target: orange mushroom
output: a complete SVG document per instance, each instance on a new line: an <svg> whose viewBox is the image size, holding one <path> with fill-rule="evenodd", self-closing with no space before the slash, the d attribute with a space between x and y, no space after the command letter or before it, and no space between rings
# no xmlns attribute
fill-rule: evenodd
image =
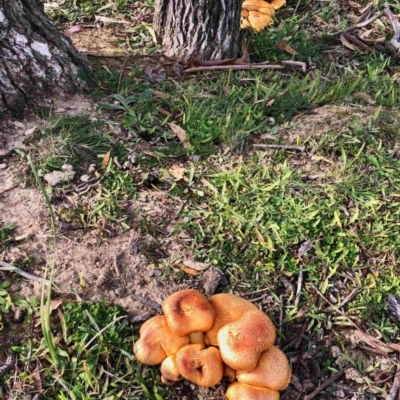
<svg viewBox="0 0 400 400"><path fill-rule="evenodd" d="M211 345L216 346L218 345L217 336L219 331L222 327L239 319L248 312L255 311L259 311L256 306L247 300L229 293L223 293L211 296L208 300L215 311L215 319L213 325L206 333L206 339Z"/></svg>
<svg viewBox="0 0 400 400"><path fill-rule="evenodd" d="M134 344L134 353L138 361L148 365L155 365L161 363L167 356L175 354L180 349L189 343L189 336L179 336L171 332L167 324L165 316L155 316L146 321L142 326L139 332L140 336L138 340Z"/></svg>
<svg viewBox="0 0 400 400"><path fill-rule="evenodd" d="M164 301L162 308L168 324L172 332L180 336L184 336L189 335L190 343L198 343L204 345L204 332L209 330L213 324L215 317L215 311L204 295L198 291L191 288L186 290L182 290L171 295Z"/></svg>
<svg viewBox="0 0 400 400"><path fill-rule="evenodd" d="M280 396L279 392L268 388L254 386L243 383L237 382L233 382L228 388L226 394L227 400L279 400Z"/></svg>
<svg viewBox="0 0 400 400"><path fill-rule="evenodd" d="M263 0L244 0L242 5L241 20L241 29L250 28L257 32L262 30L272 22L273 15L275 14L275 10L283 6L287 2L284 0L269 0L268 2Z"/></svg>
<svg viewBox="0 0 400 400"><path fill-rule="evenodd" d="M245 314L242 318L221 328L218 333L217 338L222 360L230 367L239 372L243 372L252 371L256 366L262 352L270 347L275 342L276 336L276 331L272 322L268 316L259 310Z"/></svg>
<svg viewBox="0 0 400 400"><path fill-rule="evenodd" d="M250 371L255 368L261 353L273 344L276 338L276 333L275 328L270 318L249 301L231 294L218 294L209 298L209 302L215 310L216 314L213 326L206 334L207 338L206 342L219 347L222 360L229 366L235 370L243 372Z"/></svg>
<svg viewBox="0 0 400 400"><path fill-rule="evenodd" d="M164 359L162 363L161 364L160 370L162 375L161 376L161 381L168 386L172 386L178 381L182 379L182 375L180 373L176 364L175 355L171 355Z"/></svg>
<svg viewBox="0 0 400 400"><path fill-rule="evenodd" d="M223 364L218 349L214 347L205 348L200 344L191 344L184 347L178 351L175 357L176 365L181 375L185 378L199 386L206 387L210 387L215 385L220 382L223 376Z"/></svg>
<svg viewBox="0 0 400 400"><path fill-rule="evenodd" d="M275 346L271 346L261 354L256 367L256 368L249 372L243 373L237 373L237 380L242 383L248 384L254 386L266 387L277 391L285 389L289 384L291 376L291 370L287 359L284 353Z"/></svg>

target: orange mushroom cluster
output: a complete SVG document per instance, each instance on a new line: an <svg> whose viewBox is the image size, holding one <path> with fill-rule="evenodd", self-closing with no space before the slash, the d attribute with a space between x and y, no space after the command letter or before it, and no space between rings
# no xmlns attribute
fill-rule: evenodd
<svg viewBox="0 0 400 400"><path fill-rule="evenodd" d="M224 376L231 382L226 393L227 400L280 400L279 391L287 387L291 376L290 366L283 352L273 345L276 338L276 330L270 318L249 301L231 294L217 294L207 299L200 291L187 289L175 293L167 298L162 306L164 315L151 318L142 325L139 338L134 345L134 354L139 361L148 365L156 365L161 363L161 379L164 384L171 385L184 378L200 386L211 387L220 382Z"/></svg>
<svg viewBox="0 0 400 400"><path fill-rule="evenodd" d="M258 32L266 28L271 23L276 10L280 8L286 4L286 0L244 0L242 5L241 18L241 29L250 28L254 30L254 31Z"/></svg>

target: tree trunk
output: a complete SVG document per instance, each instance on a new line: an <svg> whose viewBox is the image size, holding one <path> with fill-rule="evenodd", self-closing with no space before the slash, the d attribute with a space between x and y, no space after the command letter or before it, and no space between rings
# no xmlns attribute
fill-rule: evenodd
<svg viewBox="0 0 400 400"><path fill-rule="evenodd" d="M164 55L183 61L193 58L204 60L219 60L238 56L240 24L240 16L242 0L155 0L155 7L154 28Z"/></svg>
<svg viewBox="0 0 400 400"><path fill-rule="evenodd" d="M7 111L16 117L21 117L26 106L44 96L49 97L57 91L57 94L74 93L87 87L92 71L87 59L74 48L69 38L63 36L47 18L41 0L0 0L0 116Z"/></svg>

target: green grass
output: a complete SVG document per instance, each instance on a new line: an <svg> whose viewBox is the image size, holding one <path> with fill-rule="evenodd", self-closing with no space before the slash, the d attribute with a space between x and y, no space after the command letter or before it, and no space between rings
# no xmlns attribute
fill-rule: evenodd
<svg viewBox="0 0 400 400"><path fill-rule="evenodd" d="M13 237L13 232L15 231L16 225L13 223L2 224L0 220L0 251L4 251L7 247L9 247Z"/></svg>
<svg viewBox="0 0 400 400"><path fill-rule="evenodd" d="M40 132L26 142L33 145L32 156L37 169L40 169L44 173L60 170L62 165L67 164L71 164L75 169L75 171L80 171L86 167L91 163L95 163L99 161L99 155L104 154L113 147L113 141L102 121L93 121L86 114L81 116L67 117L60 118L53 121L50 127Z"/></svg>
<svg viewBox="0 0 400 400"><path fill-rule="evenodd" d="M126 0L118 0L111 3L106 0L100 0L95 2L84 0L62 0L57 3L53 3L53 6L48 8L48 15L57 24L68 22L72 23L83 22L94 22L96 16L106 13L108 17L117 19L128 12L131 5L132 5L132 1Z"/></svg>
<svg viewBox="0 0 400 400"><path fill-rule="evenodd" d="M312 147L314 159L299 165L300 156L288 154L282 151L264 152L225 162L223 167L204 175L210 185L195 186L191 191L190 201L183 215L188 221L182 227L191 232L202 247L197 256L208 262L213 261L228 274L232 287L240 287L244 281L251 287L264 287L278 281L280 276L297 277L301 264L308 284L303 290L306 300L302 307L313 310L312 298L309 294L314 286L324 293L335 287L335 282L344 274L351 274L360 292L350 309L373 322L382 317L386 293L400 293L397 260L400 256L400 247L396 238L400 235L398 198L400 191L400 179L398 175L400 163L384 144L392 133L380 128L385 123L378 118L370 126L355 119L348 129L339 135L333 132L324 136ZM311 242L312 248L303 259L297 255L298 247L305 241ZM319 172L321 158L329 167ZM307 179L315 172L322 176L315 180Z"/></svg>
<svg viewBox="0 0 400 400"><path fill-rule="evenodd" d="M97 399L120 399L118 398L160 400L169 391L157 385L156 370L149 368L145 368L135 360L132 352L133 342L137 337L136 330L128 323L126 314L121 307L100 303L93 304L71 303L65 305L57 318L52 318L52 330L60 362L57 367L49 356L47 347L41 338L34 337L24 344L13 348L18 354L18 359L21 366L20 377L24 383L24 387L10 377L5 382L11 395L10 399L19 399L26 390L36 390L36 383L34 376L30 374L30 364L37 365L46 399L78 399L82 400Z"/></svg>

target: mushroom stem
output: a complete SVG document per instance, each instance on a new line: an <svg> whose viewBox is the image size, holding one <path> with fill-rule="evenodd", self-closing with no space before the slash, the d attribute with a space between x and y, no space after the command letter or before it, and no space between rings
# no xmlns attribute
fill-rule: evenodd
<svg viewBox="0 0 400 400"><path fill-rule="evenodd" d="M193 332L189 334L190 345L191 344L201 344L204 348L205 346L204 336L203 332Z"/></svg>

